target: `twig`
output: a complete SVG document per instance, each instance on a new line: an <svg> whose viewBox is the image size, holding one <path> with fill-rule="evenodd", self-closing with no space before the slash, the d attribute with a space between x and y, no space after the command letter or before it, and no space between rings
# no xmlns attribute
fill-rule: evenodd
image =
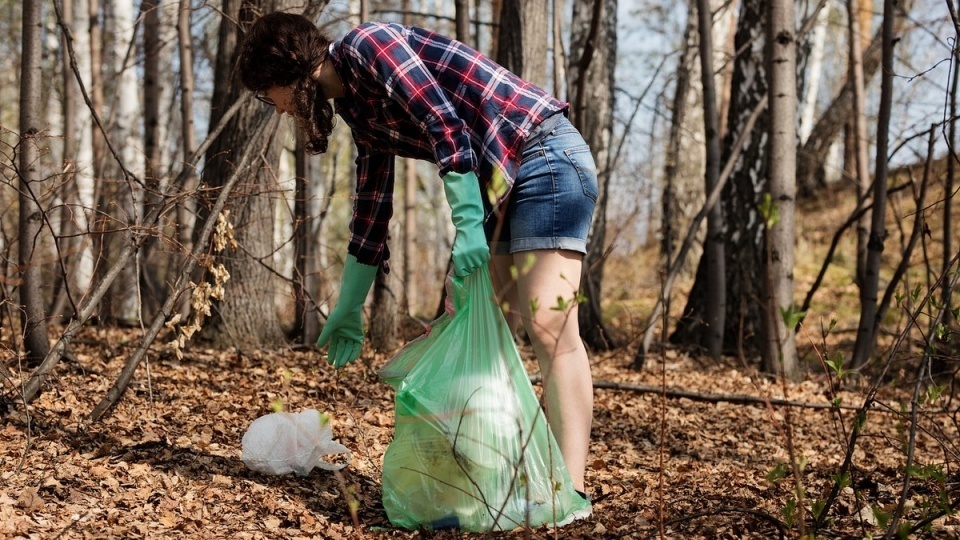
<svg viewBox="0 0 960 540"><path fill-rule="evenodd" d="M661 394L661 405L660 434L658 447L658 473L659 501L658 531L661 540L665 538L664 523L664 464L667 398L666 379L666 351L662 349L660 396ZM662 342L666 342L667 324L667 314L666 310L662 310L661 337ZM661 295L661 301L666 302L666 293L663 280L663 270L660 271Z"/></svg>
<svg viewBox="0 0 960 540"><path fill-rule="evenodd" d="M778 530L780 534L780 539L785 538L787 527L783 522L768 513L755 509L740 507L723 507L715 509L704 511L676 518L668 522L666 525L673 525L700 518L705 517L728 513L743 513L752 515L763 519L774 525Z"/></svg>

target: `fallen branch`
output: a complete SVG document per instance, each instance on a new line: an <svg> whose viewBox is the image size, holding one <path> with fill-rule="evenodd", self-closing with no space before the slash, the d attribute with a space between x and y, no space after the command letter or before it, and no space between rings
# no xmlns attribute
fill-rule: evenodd
<svg viewBox="0 0 960 540"><path fill-rule="evenodd" d="M858 406L824 403L810 403L774 398L769 398L740 394L704 394L690 391L671 389L663 389L659 386L639 385L606 381L594 381L593 387L599 389L625 390L643 394L644 393L659 394L674 398L684 398L699 402L716 403L722 402L735 404L784 406L811 409L838 409L859 410Z"/></svg>
<svg viewBox="0 0 960 540"><path fill-rule="evenodd" d="M785 538L787 529L786 525L782 521L771 515L765 512L755 509L739 507L722 507L716 509L704 511L676 518L666 523L665 525L674 525L702 517L706 517L729 513L740 513L749 514L769 522L777 528L780 534L780 539Z"/></svg>

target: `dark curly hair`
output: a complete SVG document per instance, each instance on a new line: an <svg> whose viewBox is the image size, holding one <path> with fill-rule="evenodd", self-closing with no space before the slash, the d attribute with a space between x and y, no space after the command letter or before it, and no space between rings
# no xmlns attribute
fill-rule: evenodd
<svg viewBox="0 0 960 540"><path fill-rule="evenodd" d="M235 69L241 83L248 89L255 92L264 91L276 86L293 86L293 104L299 126L306 136L305 149L313 154L326 152L328 144L328 137L334 127L334 110L319 85L311 76L327 57L330 40L308 18L296 14L277 12L265 15L256 20L246 33L239 47Z"/></svg>

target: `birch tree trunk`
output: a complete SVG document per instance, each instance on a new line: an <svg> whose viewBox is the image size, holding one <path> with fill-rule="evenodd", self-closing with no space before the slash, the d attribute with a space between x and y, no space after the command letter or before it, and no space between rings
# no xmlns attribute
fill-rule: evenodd
<svg viewBox="0 0 960 540"><path fill-rule="evenodd" d="M617 0L574 0L568 92L573 102L570 118L591 148L598 170L598 195L596 209L584 261L580 288L587 300L579 310L580 333L587 345L594 349L603 350L616 346L615 341L603 322L601 305L603 269L606 244L607 188L610 176L609 163L613 117L617 36L616 32Z"/></svg>
<svg viewBox="0 0 960 540"><path fill-rule="evenodd" d="M819 94L820 82L823 70L823 62L829 15L832 7L829 2L818 12L812 31L812 38L809 42L809 50L805 72L806 78L805 90L800 107L799 131L800 145L806 141L812 130L817 110L817 98Z"/></svg>
<svg viewBox="0 0 960 540"><path fill-rule="evenodd" d="M40 171L40 138L43 130L40 106L42 79L41 63L42 39L42 0L25 0L23 4L22 27L22 56L20 68L19 131L20 135L19 152L19 238L18 263L20 270L19 298L21 306L21 328L23 332L23 350L28 365L38 365L49 351L46 316L44 307L42 274L39 258L34 256L41 253L40 236L43 220L43 212L38 199L43 190L43 181Z"/></svg>
<svg viewBox="0 0 960 540"><path fill-rule="evenodd" d="M272 259L273 243L274 206L270 198L261 194L270 191L278 165L281 146L276 136L254 173L241 180L231 208L230 219L239 248L222 252L219 256L231 277L225 284L224 298L216 304L213 314L203 331L204 337L217 347L273 347L284 343L285 339L279 324L275 302L278 285L273 276L261 263L262 259ZM216 125L222 115L242 94L239 84L232 75L240 29L248 27L260 13L283 9L290 6L286 0L273 2L266 0L225 0L220 24L210 125ZM250 143L248 133L266 115L275 114L274 110L252 99L231 120L224 132L206 153L206 164L201 178L205 185L215 188L232 173L235 160ZM207 220L206 209L199 208L202 218Z"/></svg>
<svg viewBox="0 0 960 540"><path fill-rule="evenodd" d="M142 178L144 170L144 157L141 137L143 110L141 106L139 86L136 70L135 26L133 7L123 0L109 0L113 41L112 57L116 77L114 137L124 165L136 176ZM120 181L123 175L114 162L110 160L109 175L112 184L111 189L104 189L105 199L104 210L114 218L110 222L128 227L136 226L143 215L144 190L138 183ZM141 258L139 253L135 258L131 259L116 282L107 303L106 315L113 321L123 326L136 326L141 320L139 273ZM107 240L107 253L109 260L123 248L116 243L122 235L110 234Z"/></svg>
<svg viewBox="0 0 960 540"><path fill-rule="evenodd" d="M895 24L894 0L885 0L881 33L883 46L882 51L881 90L877 132L876 167L871 216L871 225L864 278L860 293L861 310L852 362L854 369L862 367L874 352L879 321L877 317L878 309L879 274L883 249L887 234L885 227L887 182L888 182L888 145L892 103L894 64Z"/></svg>
<svg viewBox="0 0 960 540"><path fill-rule="evenodd" d="M797 40L794 0L771 0L769 6L766 38L768 55L769 107L768 179L771 200L777 211L779 220L767 215L766 237L767 253L766 262L767 304L768 310L764 319L764 341L760 351L765 372L780 374L791 380L797 379L800 374L796 349L794 324L785 322L783 313L792 313L794 285L793 281L794 259L796 179Z"/></svg>

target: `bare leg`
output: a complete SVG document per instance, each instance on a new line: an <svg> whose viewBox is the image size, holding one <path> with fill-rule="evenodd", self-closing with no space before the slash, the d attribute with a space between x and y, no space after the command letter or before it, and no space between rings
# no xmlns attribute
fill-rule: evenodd
<svg viewBox="0 0 960 540"><path fill-rule="evenodd" d="M492 255L488 265L490 270L491 278L497 298L510 329L512 335L515 335L520 322L520 312L518 308L517 282L514 278L511 268L514 264L512 255Z"/></svg>
<svg viewBox="0 0 960 540"><path fill-rule="evenodd" d="M514 254L514 264L518 271L519 309L522 321L534 348L543 376L545 407L549 423L558 443L576 489L584 491L584 477L588 453L593 411L593 395L591 371L585 347L579 335L576 295L579 287L582 265L582 255L576 252L556 250L537 250ZM565 309L558 311L559 297L565 302Z"/></svg>

